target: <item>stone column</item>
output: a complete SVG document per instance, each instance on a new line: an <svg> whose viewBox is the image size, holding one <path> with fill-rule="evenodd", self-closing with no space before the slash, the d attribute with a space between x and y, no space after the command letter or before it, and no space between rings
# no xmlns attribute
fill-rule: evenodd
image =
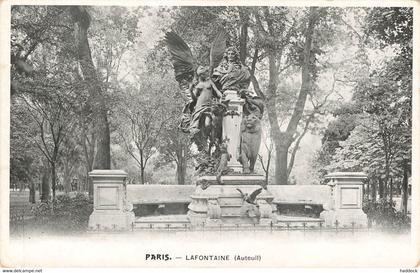
<svg viewBox="0 0 420 273"><path fill-rule="evenodd" d="M134 221L134 214L132 211L132 205L127 202L126 197L126 189L125 178L127 177L127 173L121 170L94 170L88 174L93 179L94 201L94 210L89 219L89 228L92 230L126 230L130 229L132 224Z"/></svg>
<svg viewBox="0 0 420 273"><path fill-rule="evenodd" d="M236 172L242 172L242 166L238 160L237 156L237 152L240 142L240 134L243 111L243 106L245 101L238 96L237 91L227 90L224 92L226 100L230 100L228 107L228 111L223 120L223 139L228 139L227 144L227 149L231 157L228 163L228 167L232 168Z"/></svg>
<svg viewBox="0 0 420 273"><path fill-rule="evenodd" d="M326 178L330 180L328 184L331 188L331 201L329 206L323 206L326 210L322 212L320 216L325 222L327 226L334 226L337 224L341 227L350 227L353 225L356 227L367 227L367 215L362 211L363 191L363 181L367 178L366 174L359 172L336 172L327 175Z"/></svg>

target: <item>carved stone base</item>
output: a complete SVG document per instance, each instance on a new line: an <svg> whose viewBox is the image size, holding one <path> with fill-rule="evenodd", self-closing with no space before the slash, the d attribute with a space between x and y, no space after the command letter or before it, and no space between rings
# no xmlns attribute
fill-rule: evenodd
<svg viewBox="0 0 420 273"><path fill-rule="evenodd" d="M205 224L206 227L220 227L222 224L222 220L220 219L213 219L207 218Z"/></svg>
<svg viewBox="0 0 420 273"><path fill-rule="evenodd" d="M273 206L263 199L261 199L257 201L257 202L259 206L260 216L259 224L265 226L270 225L274 222L275 223L277 218L273 212Z"/></svg>
<svg viewBox="0 0 420 273"><path fill-rule="evenodd" d="M320 216L325 222L326 226L350 227L352 226L359 227L367 227L368 222L367 219L367 215L362 211L363 189L363 181L366 177L365 173L351 172L337 172L326 175L328 176L325 177L331 181L327 184L331 187L331 200L330 204L327 204L323 207L328 210L322 212Z"/></svg>
<svg viewBox="0 0 420 273"><path fill-rule="evenodd" d="M190 209L187 213L187 218L192 226L195 227L201 227L205 226L206 221L207 217L207 212L204 213L196 212Z"/></svg>
<svg viewBox="0 0 420 273"><path fill-rule="evenodd" d="M135 214L131 211L133 207L126 199L126 188L125 179L128 174L121 170L94 170L88 174L93 178L94 194L94 209L89 219L89 226L90 230L112 231L113 230L129 230L131 227L135 219Z"/></svg>
<svg viewBox="0 0 420 273"><path fill-rule="evenodd" d="M260 218L259 223L260 226L270 226L275 223L275 220L272 218Z"/></svg>
<svg viewBox="0 0 420 273"><path fill-rule="evenodd" d="M352 226L360 228L367 227L368 222L367 215L360 209L351 210L347 209L348 210L335 210L325 211L321 212L320 217L322 219L325 221L325 225L331 227L352 227Z"/></svg>
<svg viewBox="0 0 420 273"><path fill-rule="evenodd" d="M238 190L239 189L245 194L250 194L264 185L265 180L263 176L257 175L228 175L222 177L223 184L218 184L215 176L207 176L199 178L205 179L207 187L203 187L198 183L195 191L191 196L192 201L189 206L188 217L192 226L198 227L202 226L218 226L222 224L257 224L270 225L273 220L273 212L276 207L271 205L274 197L271 193L264 189L256 198L256 205L250 204L244 201L241 194Z"/></svg>
<svg viewBox="0 0 420 273"><path fill-rule="evenodd" d="M135 216L133 212L122 212L118 211L114 212L106 211L103 212L99 211L94 211L89 218L89 230L101 231L124 230L130 230L131 226L135 219Z"/></svg>

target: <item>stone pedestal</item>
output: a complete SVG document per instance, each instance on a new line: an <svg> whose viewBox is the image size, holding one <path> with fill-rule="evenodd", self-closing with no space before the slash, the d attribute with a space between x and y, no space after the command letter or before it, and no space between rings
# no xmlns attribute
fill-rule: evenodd
<svg viewBox="0 0 420 273"><path fill-rule="evenodd" d="M125 179L128 174L121 170L94 170L88 174L93 179L94 201L94 210L89 219L89 228L92 230L126 230L130 229L135 217L132 211L132 205L126 201L126 190Z"/></svg>
<svg viewBox="0 0 420 273"><path fill-rule="evenodd" d="M256 175L228 175L222 177L223 185L217 183L215 176L204 176L199 179L206 181L207 187L204 188L198 185L195 191L191 196L192 201L189 206L188 218L192 226L197 227L207 227L218 226L222 224L233 224L237 225L246 224L269 225L276 219L274 214L275 208L272 204L274 197L271 193L263 189L261 193L257 196L256 202L258 206L252 205L244 202L240 193L237 189L239 189L244 193L250 194L264 185L265 181L264 176Z"/></svg>
<svg viewBox="0 0 420 273"><path fill-rule="evenodd" d="M331 187L331 203L323 205L325 210L321 213L320 217L324 220L326 225L329 226L350 227L354 225L356 227L367 227L367 215L362 211L363 191L363 181L367 178L364 173L352 172L337 172L326 175L328 176L325 177L331 181L327 184Z"/></svg>
<svg viewBox="0 0 420 273"><path fill-rule="evenodd" d="M242 171L242 166L239 162L237 156L237 151L239 146L241 125L242 119L243 106L245 101L238 96L237 91L230 90L226 90L224 93L226 100L229 100L228 110L223 119L223 139L227 139L227 149L231 157L228 163L228 167L239 173Z"/></svg>

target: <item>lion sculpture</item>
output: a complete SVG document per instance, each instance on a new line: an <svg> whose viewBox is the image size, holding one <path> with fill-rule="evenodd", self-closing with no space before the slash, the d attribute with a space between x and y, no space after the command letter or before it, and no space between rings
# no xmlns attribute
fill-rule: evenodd
<svg viewBox="0 0 420 273"><path fill-rule="evenodd" d="M258 156L261 139L261 120L254 114L252 113L244 117L241 126L241 132L240 143L238 151L238 160L243 166L243 173L246 174L253 173L255 164Z"/></svg>

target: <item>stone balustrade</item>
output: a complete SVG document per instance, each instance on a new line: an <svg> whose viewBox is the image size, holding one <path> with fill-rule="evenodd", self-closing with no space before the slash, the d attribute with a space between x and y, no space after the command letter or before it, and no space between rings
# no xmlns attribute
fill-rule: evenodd
<svg viewBox="0 0 420 273"><path fill-rule="evenodd" d="M116 229L129 229L134 220L134 214L132 210L132 204L159 204L182 203L187 204L191 202L191 198L197 186L191 185L141 185L135 184L125 185L126 172L119 170L95 170L90 173L94 184L94 209L89 221L90 228L95 230ZM367 177L362 173L346 172L330 173L326 177L329 181L328 185L268 185L268 190L273 196L272 204L289 204L322 205L324 210L320 216L328 226L352 226L363 227L367 226L367 216L362 212L363 180ZM211 210L214 215L218 214L218 210Z"/></svg>

